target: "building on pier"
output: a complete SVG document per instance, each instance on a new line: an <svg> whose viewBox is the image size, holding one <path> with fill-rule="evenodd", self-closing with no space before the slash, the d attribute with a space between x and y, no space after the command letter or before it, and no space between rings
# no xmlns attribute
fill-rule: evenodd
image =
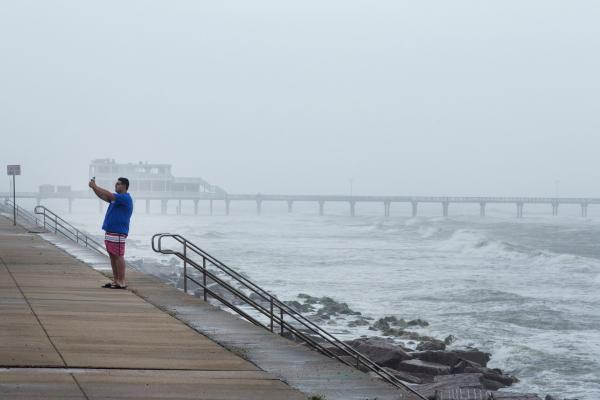
<svg viewBox="0 0 600 400"><path fill-rule="evenodd" d="M127 177L130 181L130 186L129 190L138 194L147 194L154 193L158 194L185 193L210 193L224 195L227 193L221 188L211 184L199 177L176 177L172 175L170 164L161 164L144 162L134 163L118 163L113 159L95 159L90 163L89 170L89 174L90 178L95 177L98 185L107 188L111 190L115 182L118 177Z"/></svg>

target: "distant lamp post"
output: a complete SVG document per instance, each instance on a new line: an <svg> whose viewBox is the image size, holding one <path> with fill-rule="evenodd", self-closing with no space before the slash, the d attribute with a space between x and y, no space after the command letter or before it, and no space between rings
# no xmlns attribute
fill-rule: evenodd
<svg viewBox="0 0 600 400"><path fill-rule="evenodd" d="M13 179L12 185L13 191L13 225L16 226L16 188L15 183L16 183L15 179L16 175L21 175L21 166L19 165L7 165L7 175L10 176L12 175Z"/></svg>

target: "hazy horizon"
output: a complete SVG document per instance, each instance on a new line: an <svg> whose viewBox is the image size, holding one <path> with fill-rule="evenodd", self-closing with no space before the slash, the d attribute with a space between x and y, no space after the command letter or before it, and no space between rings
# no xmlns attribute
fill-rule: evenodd
<svg viewBox="0 0 600 400"><path fill-rule="evenodd" d="M36 190L39 184L65 184L85 190L90 160L110 157L120 162L172 163L175 176L199 176L233 193L348 194L352 178L354 194L424 195L495 195L550 196L561 196L600 196L597 154L600 143L599 86L600 3L589 1L482 2L473 0L452 2L362 1L309 1L296 4L271 1L214 3L190 1L170 2L5 2L0 5L0 112L2 192L9 188L5 164L21 163L24 174L17 179L19 190Z"/></svg>

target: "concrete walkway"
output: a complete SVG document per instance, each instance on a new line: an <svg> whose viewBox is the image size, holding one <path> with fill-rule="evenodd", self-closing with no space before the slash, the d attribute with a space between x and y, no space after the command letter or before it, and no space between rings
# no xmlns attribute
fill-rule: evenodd
<svg viewBox="0 0 600 400"><path fill-rule="evenodd" d="M307 399L305 395L218 344L129 291L99 288L107 280L103 275L38 236L12 224L0 215L0 399L293 399Z"/></svg>

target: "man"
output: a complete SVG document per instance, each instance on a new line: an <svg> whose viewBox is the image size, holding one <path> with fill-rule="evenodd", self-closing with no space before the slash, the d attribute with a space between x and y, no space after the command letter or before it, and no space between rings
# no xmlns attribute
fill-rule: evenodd
<svg viewBox="0 0 600 400"><path fill-rule="evenodd" d="M105 232L105 245L110 257L111 265L113 273L113 282L106 283L103 288L120 289L126 289L125 278L125 262L124 258L125 248L125 241L129 232L130 219L133 211L133 202L131 197L128 192L129 182L127 178L119 177L115 185L115 194L96 185L94 176L89 182L89 186L100 199L110 203L106 212L102 228Z"/></svg>

